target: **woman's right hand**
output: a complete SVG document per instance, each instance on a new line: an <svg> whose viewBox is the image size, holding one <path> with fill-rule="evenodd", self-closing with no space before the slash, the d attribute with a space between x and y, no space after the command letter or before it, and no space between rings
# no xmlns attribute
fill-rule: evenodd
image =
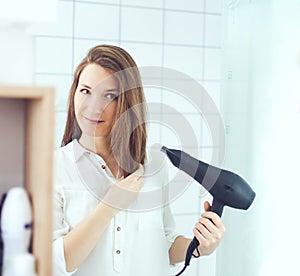
<svg viewBox="0 0 300 276"><path fill-rule="evenodd" d="M140 164L138 169L130 175L126 177L127 178L122 177L116 181L115 185L110 188L103 199L102 202L112 208L114 216L116 214L120 211L127 208L131 204L135 201L142 187L144 170L143 166Z"/></svg>

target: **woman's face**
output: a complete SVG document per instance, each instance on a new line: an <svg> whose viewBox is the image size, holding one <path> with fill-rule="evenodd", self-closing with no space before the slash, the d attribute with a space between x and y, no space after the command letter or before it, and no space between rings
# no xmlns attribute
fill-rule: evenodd
<svg viewBox="0 0 300 276"><path fill-rule="evenodd" d="M79 82L74 97L75 112L76 118L83 135L94 137L107 137L110 133L115 120L117 101L117 97L119 94L118 84L110 71L96 64L88 64L83 70L79 78Z"/></svg>

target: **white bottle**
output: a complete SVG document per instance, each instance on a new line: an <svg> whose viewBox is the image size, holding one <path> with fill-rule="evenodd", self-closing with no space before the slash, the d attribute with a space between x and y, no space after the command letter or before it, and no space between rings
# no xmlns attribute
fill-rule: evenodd
<svg viewBox="0 0 300 276"><path fill-rule="evenodd" d="M4 201L1 214L1 231L4 247L4 253L2 275L5 276L13 276L14 258L18 255L20 255L28 253L29 245L30 245L31 233L32 218L31 209L29 198L25 189L21 187L16 187L9 190Z"/></svg>
<svg viewBox="0 0 300 276"><path fill-rule="evenodd" d="M26 253L24 254L16 255L13 260L13 275L11 276L37 276L37 274L35 272L35 259L33 255L28 253Z"/></svg>

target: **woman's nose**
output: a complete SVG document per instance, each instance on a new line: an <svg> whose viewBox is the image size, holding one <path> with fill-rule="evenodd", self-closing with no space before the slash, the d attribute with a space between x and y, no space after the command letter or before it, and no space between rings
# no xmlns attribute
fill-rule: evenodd
<svg viewBox="0 0 300 276"><path fill-rule="evenodd" d="M101 100L101 96L96 94L97 93L93 93L90 97L87 97L87 99L86 104L89 111L89 112L97 114L101 114L102 113L104 109L106 104L105 101L104 102L102 98Z"/></svg>

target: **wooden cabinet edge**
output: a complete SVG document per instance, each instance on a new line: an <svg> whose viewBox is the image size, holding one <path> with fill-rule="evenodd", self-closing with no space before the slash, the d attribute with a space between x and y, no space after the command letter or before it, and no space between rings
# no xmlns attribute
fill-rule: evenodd
<svg viewBox="0 0 300 276"><path fill-rule="evenodd" d="M37 274L40 276L52 276L52 236L53 182L53 161L54 139L54 114L55 110L54 97L54 89L50 87L12 86L6 86L0 85L0 99L9 99L24 100L25 108L25 143L24 147L25 153L25 164L24 168L25 182L25 186L30 196L32 202L34 219L33 232L33 254L35 255L37 264Z"/></svg>

